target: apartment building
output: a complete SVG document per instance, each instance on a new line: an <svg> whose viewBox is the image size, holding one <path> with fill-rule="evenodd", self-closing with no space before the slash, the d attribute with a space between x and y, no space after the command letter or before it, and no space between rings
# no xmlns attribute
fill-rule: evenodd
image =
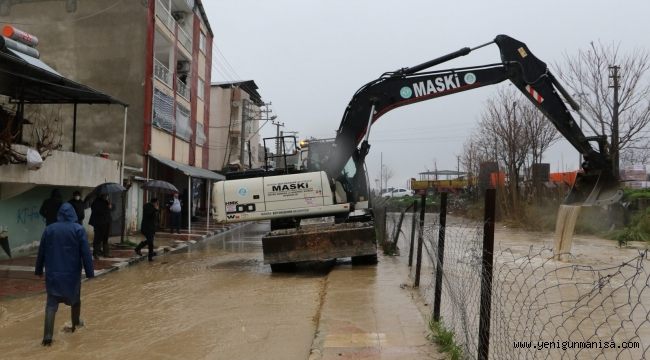
<svg viewBox="0 0 650 360"><path fill-rule="evenodd" d="M126 134L125 181L132 180L134 185L128 194L127 226L132 230L138 227L140 210L144 195L136 180L154 178L170 181L191 197L192 213L206 208L207 186L222 176L208 170L210 154L208 150L210 115L210 94L211 58L213 33L200 0L160 0L138 1L88 0L82 1L33 0L21 2L7 2L0 13L0 23L11 23L39 37L42 60L71 79L111 94L129 104ZM103 154L113 160L121 160L123 129L119 108L99 105L79 107L77 115L75 152L83 154ZM64 130L70 132L73 126L71 109L60 109ZM62 150L72 150L71 136L64 136Z"/></svg>
<svg viewBox="0 0 650 360"><path fill-rule="evenodd" d="M212 84L210 92L211 102L210 116L212 125L209 129L209 168L214 171L225 172L229 170L239 170L262 167L264 159L264 150L261 143L260 127L267 119L261 108L265 105L258 91L258 87L252 79L244 81L218 82Z"/></svg>

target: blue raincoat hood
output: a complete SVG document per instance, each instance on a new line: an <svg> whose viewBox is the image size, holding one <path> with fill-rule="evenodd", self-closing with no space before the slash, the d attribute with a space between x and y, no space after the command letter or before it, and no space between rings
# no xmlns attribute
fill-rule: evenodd
<svg viewBox="0 0 650 360"><path fill-rule="evenodd" d="M66 202L60 206L57 216L57 221L62 222L77 222L78 218L76 214L76 212L74 208L70 203Z"/></svg>

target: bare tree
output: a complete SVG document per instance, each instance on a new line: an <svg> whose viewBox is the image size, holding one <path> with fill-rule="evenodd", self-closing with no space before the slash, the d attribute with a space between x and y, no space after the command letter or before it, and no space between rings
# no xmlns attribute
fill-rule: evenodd
<svg viewBox="0 0 650 360"><path fill-rule="evenodd" d="M615 65L620 66L618 119L619 125L618 147L609 149L613 157L613 168L618 164L617 156L622 153L628 148L638 146L643 139L643 131L650 122L650 84L648 80L650 67L650 55L647 50L635 50L625 54L620 50L620 44L591 43L589 48L580 50L574 55L565 54L565 66L556 66L560 69L559 74L568 89L575 94L576 99L584 110L594 121L593 126L603 134L610 135L614 132L612 120L615 106L613 91L610 87L609 67Z"/></svg>
<svg viewBox="0 0 650 360"><path fill-rule="evenodd" d="M550 121L530 102L525 101L523 97L518 97L523 100L518 102L521 106L521 117L523 121L525 137L530 147L531 163L533 164L542 162L544 153L549 147L560 139L560 134Z"/></svg>
<svg viewBox="0 0 650 360"><path fill-rule="evenodd" d="M505 166L508 176L509 209L515 213L518 206L520 173L530 151L530 145L526 138L525 119L517 108L519 96L512 88L501 88L495 97L488 100L479 127L479 132L484 138L495 141L495 157Z"/></svg>
<svg viewBox="0 0 650 360"><path fill-rule="evenodd" d="M381 180L385 187L388 188L388 181L392 178L394 177L394 170L388 166L384 164L382 167Z"/></svg>
<svg viewBox="0 0 650 360"><path fill-rule="evenodd" d="M0 165L27 163L26 147L32 147L45 159L51 155L53 151L61 148L62 132L62 124L60 112L60 107L55 107L35 106L27 116L16 109L10 109L0 108ZM31 132L25 132L25 125L31 127Z"/></svg>
<svg viewBox="0 0 650 360"><path fill-rule="evenodd" d="M460 161L464 169L470 178L478 176L480 169L480 164L491 159L488 155L489 150L486 151L485 148L481 146L480 139L478 136L474 134L464 143Z"/></svg>

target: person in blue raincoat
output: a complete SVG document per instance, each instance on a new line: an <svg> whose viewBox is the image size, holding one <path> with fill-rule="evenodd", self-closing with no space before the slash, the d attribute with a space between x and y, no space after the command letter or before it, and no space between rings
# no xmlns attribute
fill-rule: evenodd
<svg viewBox="0 0 650 360"><path fill-rule="evenodd" d="M59 209L57 216L57 222L47 226L42 236L35 267L35 274L42 277L44 267L47 296L45 315L44 335L42 345L49 346L52 342L55 315L60 302L71 306L72 327L68 329L73 332L77 326L83 326L80 316L80 306L81 272L82 266L88 279L94 277L93 260L90 252L86 233L83 227L77 223L77 217L74 207L68 203L63 203Z"/></svg>

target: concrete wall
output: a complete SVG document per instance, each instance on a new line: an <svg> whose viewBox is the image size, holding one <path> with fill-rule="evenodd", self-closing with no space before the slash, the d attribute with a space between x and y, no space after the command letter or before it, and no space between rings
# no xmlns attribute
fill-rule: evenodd
<svg viewBox="0 0 650 360"><path fill-rule="evenodd" d="M211 86L210 95L210 128L205 130L209 131L209 140L208 144L210 153L209 160L209 170L220 171L224 165L224 156L226 149L226 144L228 137L228 129L230 110L231 89L227 89L217 86Z"/></svg>
<svg viewBox="0 0 650 360"><path fill-rule="evenodd" d="M37 36L40 42L38 46L42 60L64 76L108 94L129 104L126 164L138 168L143 166L143 119L145 60L145 45L147 30L147 1L121 1L116 7L114 0L78 0L76 12L67 13L64 1L33 1L27 2L13 1L8 15L0 16L0 22L28 24L16 26ZM91 105L78 105L77 151L88 154L95 154L102 150L109 153L112 159L121 159L123 111L122 106ZM64 149L70 149L72 142L72 105L65 105L62 114L66 119L64 126ZM71 21L89 15L86 19Z"/></svg>
<svg viewBox="0 0 650 360"><path fill-rule="evenodd" d="M0 232L4 232L8 237L11 250L14 257L35 251L41 238L42 233L45 227L45 222L44 218L40 216L39 211L43 201L50 196L51 190L55 187L47 186L38 186L21 194L8 199L0 200ZM56 187L61 191L64 202L70 199L74 190L82 190L82 189L70 187ZM90 210L86 209L84 225L92 240L92 228L87 223L90 216ZM0 250L0 259L7 257L4 251ZM85 189L85 193L89 192L89 189Z"/></svg>
<svg viewBox="0 0 650 360"><path fill-rule="evenodd" d="M7 194L17 195L15 191L23 186L38 185L72 186L92 188L104 182L119 182L119 165L117 161L105 159L98 157L60 151L55 151L52 156L47 158L39 170L28 170L25 164L7 165L0 167L0 199L8 198Z"/></svg>

